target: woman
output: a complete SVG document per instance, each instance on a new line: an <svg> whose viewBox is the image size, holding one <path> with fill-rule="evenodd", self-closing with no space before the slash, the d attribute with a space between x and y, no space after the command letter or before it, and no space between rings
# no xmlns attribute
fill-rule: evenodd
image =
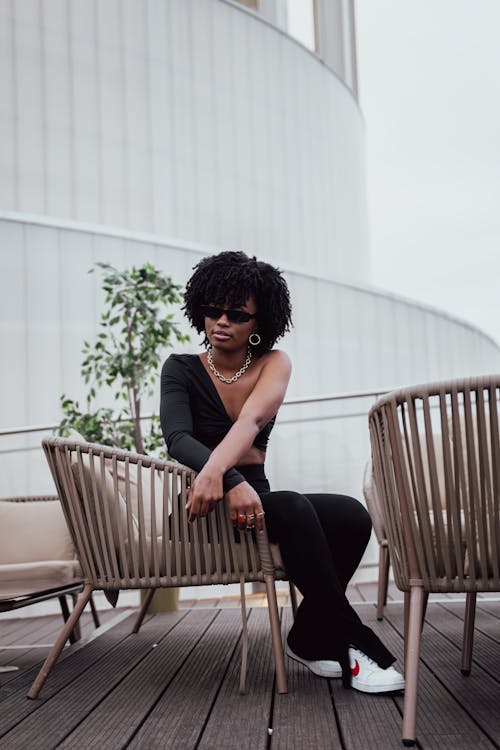
<svg viewBox="0 0 500 750"><path fill-rule="evenodd" d="M385 692L404 688L404 678L390 666L396 660L369 628L364 626L344 595L368 542L372 525L361 503L347 496L327 494L301 494L290 491L271 491L264 472L266 446L278 410L283 401L291 371L289 357L272 346L291 326L291 311L288 288L279 270L240 252L224 252L200 261L187 285L184 310L195 330L204 333L207 351L200 355L171 355L163 365L161 391L161 423L169 454L199 472L190 490L187 506L189 521L208 514L219 501L227 502L233 524L240 529L263 529L265 516L269 540L278 543L287 572L304 597L287 639L287 655L323 677L343 677L344 683L364 692Z"/></svg>

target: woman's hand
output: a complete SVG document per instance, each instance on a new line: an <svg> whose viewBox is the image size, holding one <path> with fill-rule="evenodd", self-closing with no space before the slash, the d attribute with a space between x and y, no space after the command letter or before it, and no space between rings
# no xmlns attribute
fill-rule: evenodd
<svg viewBox="0 0 500 750"><path fill-rule="evenodd" d="M204 517L213 510L217 502L221 500L224 494L223 490L222 477L220 474L213 474L203 470L198 474L189 490L186 508L189 512L188 521L193 522L197 516Z"/></svg>
<svg viewBox="0 0 500 750"><path fill-rule="evenodd" d="M231 520L234 526L241 530L247 530L251 529L256 525L259 531L264 531L264 513L260 499L258 495L248 482L242 482L227 492L225 497L230 513Z"/></svg>

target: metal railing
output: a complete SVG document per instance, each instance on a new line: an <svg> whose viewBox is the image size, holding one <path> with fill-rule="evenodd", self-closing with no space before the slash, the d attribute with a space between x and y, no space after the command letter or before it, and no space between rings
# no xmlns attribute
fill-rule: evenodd
<svg viewBox="0 0 500 750"><path fill-rule="evenodd" d="M396 388L380 388L375 390L369 390L354 392L338 393L289 398L284 401L282 407L327 402L335 402L365 398L370 398L376 399ZM35 425L13 428L6 428L0 429L0 437L10 436L41 432L56 430L60 423L52 423L43 425ZM278 419L281 424L285 424L304 421L315 421L325 419L347 418L364 416L369 410L364 410L360 412L345 413L337 415L314 417L305 417L294 419ZM140 417L141 421L152 419L153 414L147 414Z"/></svg>

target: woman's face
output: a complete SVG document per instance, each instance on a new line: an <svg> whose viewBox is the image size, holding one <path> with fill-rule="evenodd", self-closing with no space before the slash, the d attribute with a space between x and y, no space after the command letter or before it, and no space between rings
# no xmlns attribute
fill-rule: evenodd
<svg viewBox="0 0 500 750"><path fill-rule="evenodd" d="M213 347L228 351L248 347L248 337L257 330L256 319L257 308L253 297L250 295L243 306L219 306L208 304L202 308L205 324L205 331L209 344Z"/></svg>

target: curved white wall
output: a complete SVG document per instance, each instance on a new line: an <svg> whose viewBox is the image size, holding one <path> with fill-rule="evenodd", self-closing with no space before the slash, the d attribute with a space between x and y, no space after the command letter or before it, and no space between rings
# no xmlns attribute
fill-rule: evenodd
<svg viewBox="0 0 500 750"><path fill-rule="evenodd" d="M0 209L39 214L156 233L225 248L244 248L259 255L315 269L340 278L365 281L368 272L362 117L350 90L321 60L257 15L221 0L85 0L25 0L0 4L1 46L0 142L3 154L0 176Z"/></svg>
<svg viewBox="0 0 500 750"><path fill-rule="evenodd" d="M94 338L102 301L98 275L86 273L97 260L124 267L151 261L183 285L197 260L214 248L149 236L55 222L50 220L10 218L0 216L0 247L10 249L0 255L0 329L3 366L0 370L0 410L3 427L53 423L59 419L59 396L63 393L81 399L85 392L80 373L82 340ZM282 264L292 293L295 327L282 344L293 360L293 374L288 397L379 388L470 374L486 373L500 369L500 348L479 330L429 308L363 287L349 286L328 278L310 275ZM369 454L366 418L341 420L343 405L284 407L283 420L294 419L294 423L278 425L270 453L270 473L276 484L312 490L327 486L359 495L363 463ZM20 471L26 455L7 453L1 459L0 496L13 492L41 492L40 482L50 488L50 481L41 455ZM29 438L5 439L0 446L22 449L39 443L40 435ZM194 335L188 350L199 350L198 336ZM158 397L145 407L158 408ZM350 403L347 411L360 408ZM309 468L305 473L301 461Z"/></svg>

